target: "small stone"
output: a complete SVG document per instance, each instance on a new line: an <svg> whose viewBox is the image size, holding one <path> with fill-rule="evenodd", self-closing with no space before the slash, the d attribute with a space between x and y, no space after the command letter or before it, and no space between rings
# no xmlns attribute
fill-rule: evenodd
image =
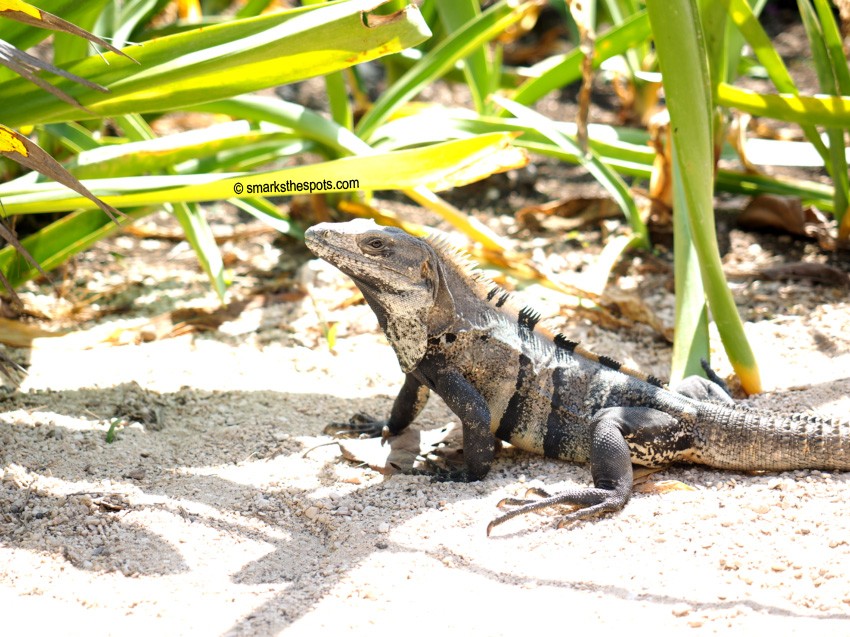
<svg viewBox="0 0 850 637"><path fill-rule="evenodd" d="M139 467L126 472L123 477L135 480L143 480L146 475L146 471L143 467Z"/></svg>
<svg viewBox="0 0 850 637"><path fill-rule="evenodd" d="M384 534L388 533L390 528L388 523L384 522L382 522L378 524L377 529L378 532Z"/></svg>
<svg viewBox="0 0 850 637"><path fill-rule="evenodd" d="M674 605L671 610L672 614L676 617L684 617L692 612L692 607L684 602L681 602Z"/></svg>
<svg viewBox="0 0 850 637"><path fill-rule="evenodd" d="M304 512L304 516L311 520L315 520L319 514L319 509L314 506L309 506Z"/></svg>

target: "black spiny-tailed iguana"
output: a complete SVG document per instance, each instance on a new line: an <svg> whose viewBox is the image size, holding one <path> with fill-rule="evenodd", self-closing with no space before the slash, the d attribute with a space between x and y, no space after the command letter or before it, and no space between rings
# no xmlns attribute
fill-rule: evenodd
<svg viewBox="0 0 850 637"><path fill-rule="evenodd" d="M665 389L657 380L622 368L614 359L593 355L562 335L550 336L536 326L541 316L532 310L511 305L508 294L473 269L469 261L440 240L416 238L398 229L378 226L371 221L357 220L346 223L322 223L306 231L308 248L352 278L362 292L395 351L406 378L388 420L350 426L372 435L398 435L421 411L431 390L438 393L462 423L464 468L448 478L466 481L482 480L492 465L497 437L527 451L572 462L589 462L594 487L571 489L551 495L539 489L533 491L541 500L505 499L501 504L515 507L490 523L489 528L522 513L557 504L577 506L560 523L621 509L630 498L633 482L632 463L653 468L676 462L691 462L726 469L779 471L806 468L850 471L850 424L804 415L777 415L737 406L719 386L696 375L674 389Z"/></svg>

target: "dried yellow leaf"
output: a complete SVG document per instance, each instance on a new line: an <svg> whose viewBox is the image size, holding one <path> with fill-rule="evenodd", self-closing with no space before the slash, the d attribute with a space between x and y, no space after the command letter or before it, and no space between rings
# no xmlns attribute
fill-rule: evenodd
<svg viewBox="0 0 850 637"><path fill-rule="evenodd" d="M0 126L0 152L8 152L17 153L24 156L28 155L27 149L17 133L1 125ZM2 6L2 0L0 0L0 6Z"/></svg>
<svg viewBox="0 0 850 637"><path fill-rule="evenodd" d="M38 20L41 20L41 11L35 7L25 2L18 0L0 0L0 12L7 11L15 11L29 15Z"/></svg>

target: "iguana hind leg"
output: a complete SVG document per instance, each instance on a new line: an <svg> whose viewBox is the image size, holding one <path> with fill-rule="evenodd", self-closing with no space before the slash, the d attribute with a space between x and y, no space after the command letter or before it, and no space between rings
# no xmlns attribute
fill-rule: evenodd
<svg viewBox="0 0 850 637"><path fill-rule="evenodd" d="M686 442L680 434L675 418L654 409L639 407L602 408L595 416L590 451L590 461L594 488L575 488L552 494L542 489L532 489L525 494L540 496L539 500L509 498L501 501L498 506L517 506L490 522L487 528L488 536L494 527L516 516L556 505L573 505L577 508L559 520L558 529L576 520L622 509L631 495L633 483L632 456L634 450L647 465L668 463Z"/></svg>
<svg viewBox="0 0 850 637"><path fill-rule="evenodd" d="M694 375L686 377L678 383L670 387L670 390L696 400L724 405L733 405L735 401L730 395L725 384L714 374L716 380Z"/></svg>
<svg viewBox="0 0 850 637"><path fill-rule="evenodd" d="M323 433L336 437L358 438L363 437L387 437L397 435L413 422L427 402L430 392L429 388L413 375L409 373L405 376L405 381L394 402L389 419L385 420L377 419L361 412L352 416L348 423L332 423L323 428Z"/></svg>

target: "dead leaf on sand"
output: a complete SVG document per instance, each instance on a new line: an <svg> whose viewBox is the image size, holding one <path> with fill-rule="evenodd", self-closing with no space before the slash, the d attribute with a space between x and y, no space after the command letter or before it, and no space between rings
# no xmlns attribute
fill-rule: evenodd
<svg viewBox="0 0 850 637"><path fill-rule="evenodd" d="M462 448L462 434L460 429L454 422L443 427L427 430L410 427L398 436L385 440L381 438L349 439L341 439L337 441L345 458L353 462L362 463L383 474L387 475L427 469L434 465L447 469L459 468L463 465Z"/></svg>

